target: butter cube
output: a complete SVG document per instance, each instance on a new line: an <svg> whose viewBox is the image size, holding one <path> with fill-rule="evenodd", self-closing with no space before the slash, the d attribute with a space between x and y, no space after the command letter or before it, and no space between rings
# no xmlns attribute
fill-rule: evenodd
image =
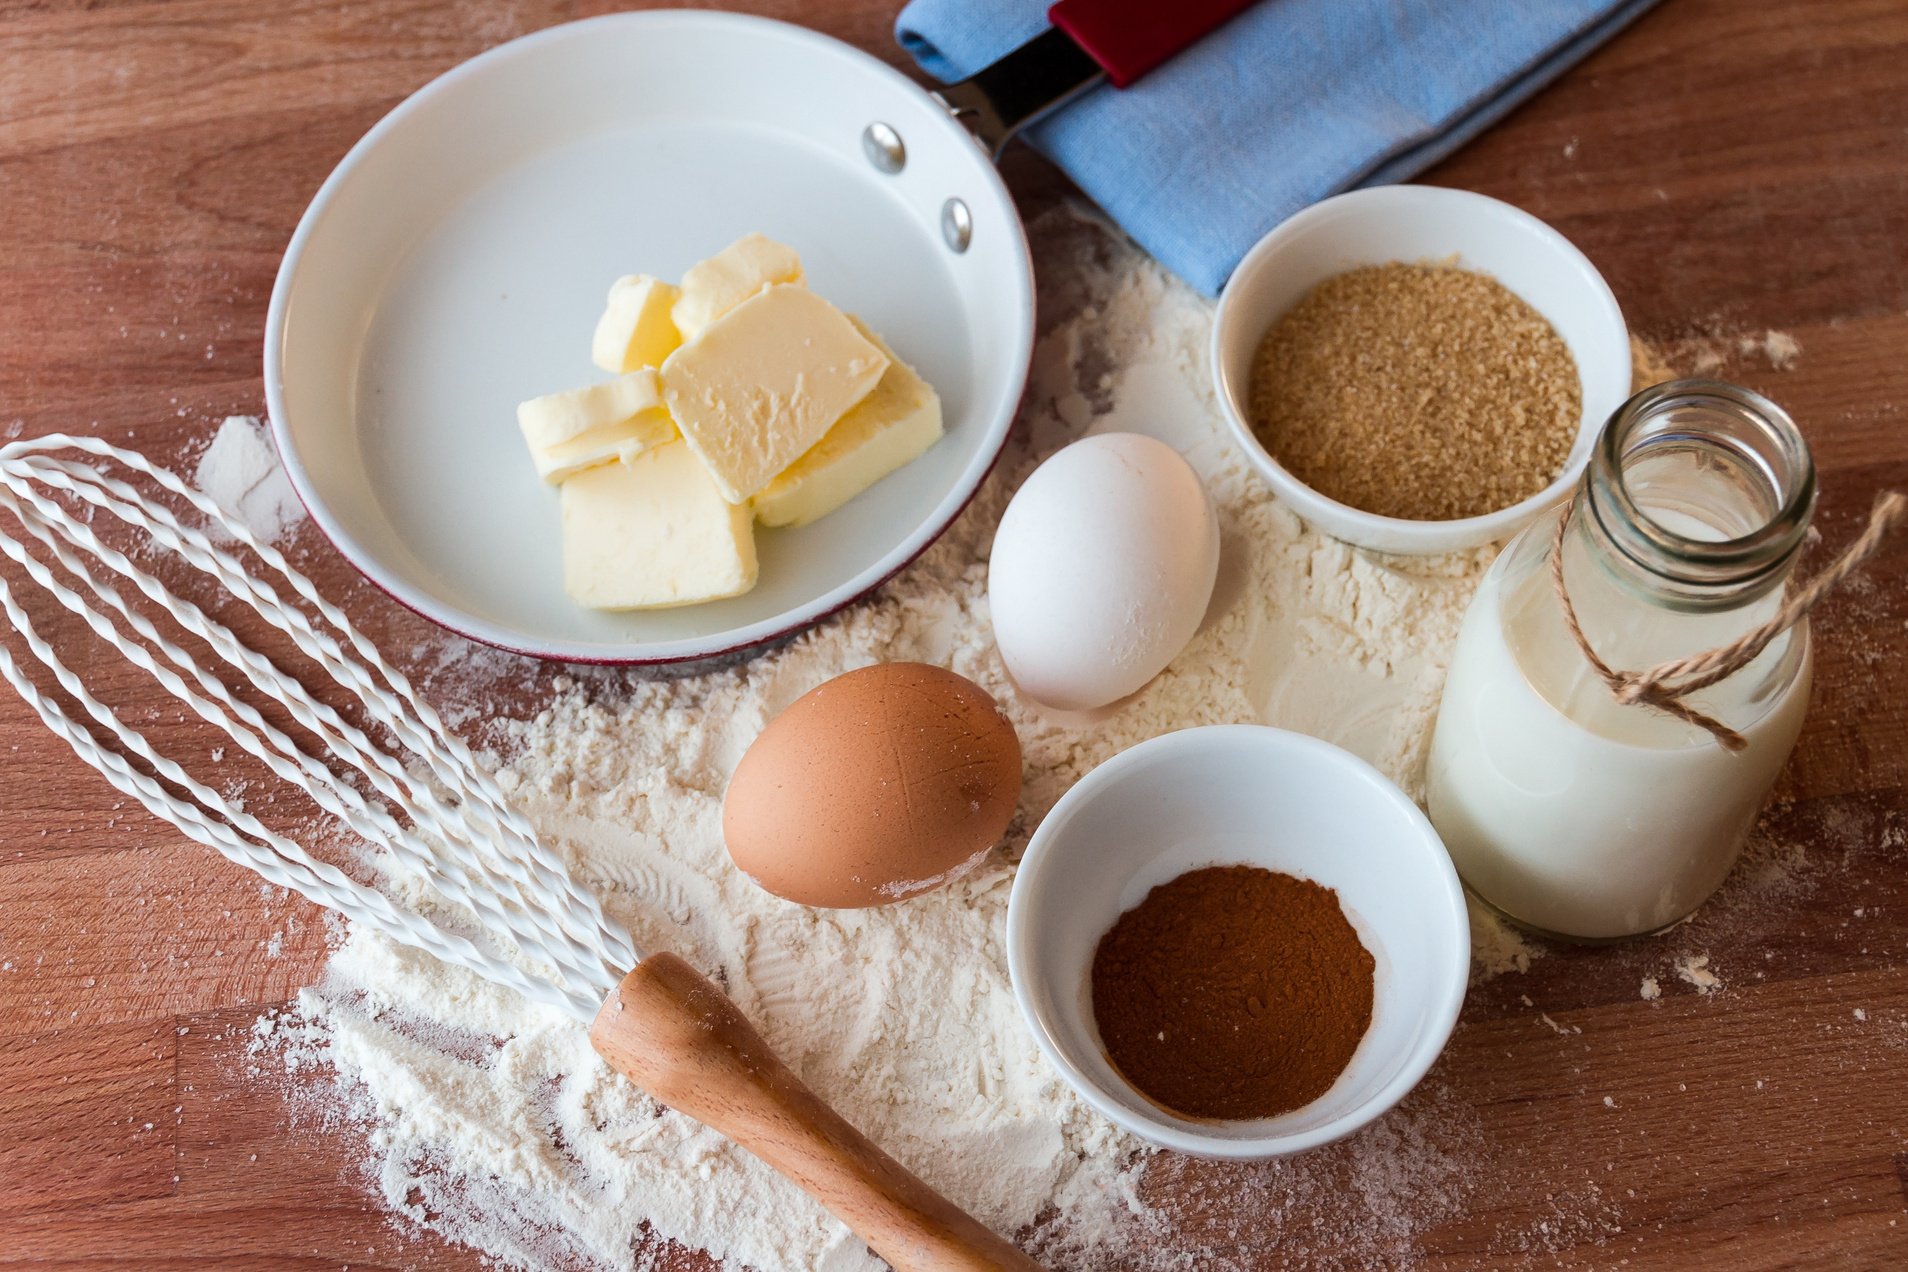
<svg viewBox="0 0 1908 1272"><path fill-rule="evenodd" d="M607 610L663 608L721 599L745 593L757 582L757 564L749 512L724 499L691 449L678 441L645 452L632 461L598 467L574 476L561 487L565 589L572 599L588 607Z"/></svg>
<svg viewBox="0 0 1908 1272"><path fill-rule="evenodd" d="M618 459L627 462L647 450L676 438L677 430L663 403L658 373L654 368L643 368L604 383L548 395L522 403L517 410L518 423L540 476L555 485L587 468Z"/></svg>
<svg viewBox="0 0 1908 1272"><path fill-rule="evenodd" d="M944 434L940 400L934 390L857 317L848 316L857 330L889 358L889 367L869 395L851 409L813 447L752 499L758 520L769 526L801 526L827 515L882 478L920 456Z"/></svg>
<svg viewBox="0 0 1908 1272"><path fill-rule="evenodd" d="M707 466L728 501L742 504L813 446L850 408L867 396L889 367L888 357L827 301L802 287L773 286L743 302L669 357L660 372L664 401L687 441Z"/></svg>
<svg viewBox="0 0 1908 1272"><path fill-rule="evenodd" d="M606 307L597 324L592 341L592 361L604 371L621 374L643 367L657 367L683 341L671 317L671 309L681 292L674 286L646 275L627 275L615 281L608 294Z"/></svg>
<svg viewBox="0 0 1908 1272"><path fill-rule="evenodd" d="M695 340L717 319L751 297L774 285L802 285L804 278L801 263L794 250L754 232L686 271L682 278L680 296L672 306L672 319L684 342Z"/></svg>

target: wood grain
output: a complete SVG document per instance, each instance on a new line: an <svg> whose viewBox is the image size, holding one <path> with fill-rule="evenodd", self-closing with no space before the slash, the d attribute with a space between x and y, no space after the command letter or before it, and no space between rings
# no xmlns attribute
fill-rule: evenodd
<svg viewBox="0 0 1908 1272"><path fill-rule="evenodd" d="M32 1035L0 1055L0 1123L11 1131L0 1150L0 1204L59 1209L170 1195L177 1184L174 1163L179 1122L176 1094L175 1030L167 1020L146 1019L107 1025L74 1023ZM75 1128L102 1151L78 1155L69 1151L68 1132ZM31 1180L31 1190L17 1190L12 1183Z"/></svg>
<svg viewBox="0 0 1908 1272"><path fill-rule="evenodd" d="M1243 1168L1163 1156L1144 1184L1177 1218L1160 1243L1261 1267L1897 1268L1908 1260L1908 710L1908 543L1894 543L1867 578L1819 612L1816 703L1750 861L1697 920L1665 936L1599 950L1553 949L1475 987L1452 1045L1418 1094L1362 1138L1288 1163ZM0 694L0 1264L63 1269L480 1268L481 1260L389 1215L362 1171L362 1130L318 1120L327 1093L247 1054L251 1021L318 975L324 954L322 918L131 809ZM266 6L232 0L0 2L0 435L84 429L188 461L224 414L262 410L258 349L273 270L301 210L331 167L375 119L429 78L502 39L614 6L529 0L298 0ZM1797 414L1820 463L1827 545L1847 539L1878 489L1908 482L1908 7L1895 0L1670 0L1428 178L1512 199L1570 234L1608 277L1635 330L1676 359L1767 391ZM555 671L501 656L485 690L449 674L465 651L375 594L306 529L291 552L466 727L547 699ZM823 29L901 63L891 43L892 0L749 5ZM1005 167L1024 209L1035 212L1066 192L1053 170L1017 149ZM1703 994L1676 970L1703 955L1723 986ZM1770 330L1800 343L1792 368L1768 356ZM701 1255L659 1249L663 1268L709 1270Z"/></svg>

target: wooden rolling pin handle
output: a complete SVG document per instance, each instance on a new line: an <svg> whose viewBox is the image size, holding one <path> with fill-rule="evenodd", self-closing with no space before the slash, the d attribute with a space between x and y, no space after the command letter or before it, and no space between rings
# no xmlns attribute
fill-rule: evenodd
<svg viewBox="0 0 1908 1272"><path fill-rule="evenodd" d="M899 1272L1040 1272L1039 1265L915 1177L839 1116L783 1065L729 997L677 956L659 952L646 958L625 977L594 1020L590 1033L593 1045L613 1066L660 1101L728 1136L799 1186L843 1222Z"/></svg>

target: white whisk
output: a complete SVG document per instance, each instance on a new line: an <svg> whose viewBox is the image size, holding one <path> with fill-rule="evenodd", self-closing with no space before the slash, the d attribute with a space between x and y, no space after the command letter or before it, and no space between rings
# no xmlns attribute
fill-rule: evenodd
<svg viewBox="0 0 1908 1272"><path fill-rule="evenodd" d="M353 921L566 1012L587 1026L598 1052L658 1099L730 1136L815 1197L899 1270L1033 1268L1037 1265L905 1171L802 1086L718 988L671 954L640 955L630 937L568 873L432 708L280 553L175 475L138 455L93 438L55 435L0 446L0 502L22 533L0 533L0 550L51 598L188 708L354 833L477 919L473 932L452 931L314 856L184 770L93 694L38 631L2 573L0 605L29 658L0 642L0 672L56 735L118 788L198 842ZM223 625L94 532L103 513L208 577L282 634L361 704L366 720L395 741L388 751ZM282 706L319 745L303 744L269 721L176 642L178 634L196 640L258 692ZM101 470L99 460L114 462L188 506L265 564L277 584L253 576L227 548L127 481ZM89 727L43 687L47 676L79 708ZM175 630L171 637L154 624L155 608ZM129 584L148 604L141 605L120 589Z"/></svg>

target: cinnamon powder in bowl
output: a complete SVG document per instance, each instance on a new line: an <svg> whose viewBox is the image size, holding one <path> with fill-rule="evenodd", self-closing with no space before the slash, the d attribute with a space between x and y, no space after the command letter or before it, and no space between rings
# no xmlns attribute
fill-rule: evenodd
<svg viewBox="0 0 1908 1272"><path fill-rule="evenodd" d="M1255 866L1233 865L1195 869L1153 889L1139 905L1123 914L1098 944L1092 968L1093 1016L1110 1061L1141 1093L1180 1115L1198 1118L1264 1119L1299 1108L1325 1094L1348 1065L1371 1022L1375 964L1329 887Z"/></svg>
<svg viewBox="0 0 1908 1272"><path fill-rule="evenodd" d="M1414 803L1365 761L1316 738L1262 726L1226 725L1189 729L1152 738L1109 759L1076 783L1041 821L1018 865L1008 910L1006 945L1015 998L1044 1055L1084 1100L1114 1123L1156 1145L1210 1157L1257 1159L1296 1152L1349 1135L1396 1104L1428 1070L1448 1038L1463 998L1469 963L1469 924L1461 887L1437 834Z"/></svg>

